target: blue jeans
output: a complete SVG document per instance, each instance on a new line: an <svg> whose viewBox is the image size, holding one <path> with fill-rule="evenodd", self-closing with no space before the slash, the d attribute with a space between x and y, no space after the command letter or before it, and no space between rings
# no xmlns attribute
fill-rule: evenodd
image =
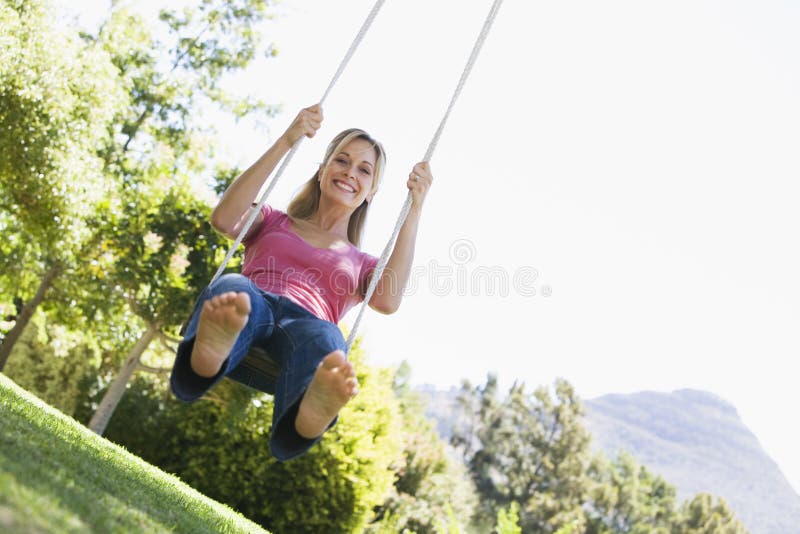
<svg viewBox="0 0 800 534"><path fill-rule="evenodd" d="M307 439L297 434L294 424L301 400L323 358L332 351L345 349L345 341L337 325L317 317L291 300L261 290L247 277L237 274L228 274L221 277L204 291L197 303L179 348L171 376L171 386L174 393L181 400L191 402L198 399L223 378L227 377L254 388L274 395L274 406L270 447L273 454L279 461L286 461L302 454L322 438ZM252 308L247 323L239 335L231 352L217 375L210 378L201 377L192 370L190 360L203 303L213 297L230 291L249 293ZM279 368L276 380L265 370L272 366L272 362L261 360L251 348L263 349ZM337 422L335 418L328 429Z"/></svg>

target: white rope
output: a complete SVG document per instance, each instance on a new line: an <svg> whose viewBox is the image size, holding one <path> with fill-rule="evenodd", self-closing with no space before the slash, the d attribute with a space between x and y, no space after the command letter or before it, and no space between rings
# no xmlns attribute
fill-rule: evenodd
<svg viewBox="0 0 800 534"><path fill-rule="evenodd" d="M495 0L484 23L483 27L475 43L471 54L463 71L460 79L445 113L428 147L423 162L429 162L431 158L451 112L465 84L503 0ZM366 294L346 343L346 352L349 353L365 310L375 291L379 280L382 275L401 229L411 208L412 196L410 191L402 208L391 236L385 247L371 278Z"/></svg>
<svg viewBox="0 0 800 534"><path fill-rule="evenodd" d="M294 144L283 160L272 180L257 202L252 205L245 223L235 241L228 251L222 263L209 283L209 286L220 277L250 228L265 202L302 142L305 136L301 136ZM345 68L377 15L385 0L377 0L367 17L338 67L322 97L319 101L320 104L324 103L330 92L342 74Z"/></svg>

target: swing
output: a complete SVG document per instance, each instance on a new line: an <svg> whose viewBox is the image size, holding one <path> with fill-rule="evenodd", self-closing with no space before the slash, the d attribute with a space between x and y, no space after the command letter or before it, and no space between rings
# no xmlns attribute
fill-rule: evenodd
<svg viewBox="0 0 800 534"><path fill-rule="evenodd" d="M423 162L429 162L457 99L463 88L503 0L495 0L488 14L445 113L428 147ZM346 353L349 354L366 307L371 299L386 265L402 226L411 208L412 196L410 190L392 233L380 257L371 279L353 326L346 341ZM304 138L300 136L285 157L273 178L257 202L252 205L247 219L239 234L227 253L222 263L209 283L209 287L221 276L225 268L250 228L275 185ZM259 388L271 393L269 384L275 384L280 371L280 366L262 347L250 347L248 353L239 365L246 370L254 372L264 379L265 386ZM343 59L319 102L323 103L335 84L381 8L385 0L377 0Z"/></svg>

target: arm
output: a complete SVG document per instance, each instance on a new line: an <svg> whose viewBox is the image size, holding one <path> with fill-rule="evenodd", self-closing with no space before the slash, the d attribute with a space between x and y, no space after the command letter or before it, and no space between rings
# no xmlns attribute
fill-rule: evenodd
<svg viewBox="0 0 800 534"><path fill-rule="evenodd" d="M388 314L395 313L401 304L403 293L409 278L413 260L416 240L423 203L428 190L432 182L432 176L430 166L426 161L416 164L410 175L407 185L412 195L412 202L410 211L402 226L390 257L378 283L374 294L369 303L370 307L381 313Z"/></svg>
<svg viewBox="0 0 800 534"><path fill-rule="evenodd" d="M211 214L211 224L217 230L232 239L236 238L247 216L249 210L265 181L280 161L297 141L301 136L313 137L321 124L322 118L322 108L317 104L301 111L283 135L252 165L230 184ZM254 222L253 229L260 224L262 215L260 213Z"/></svg>

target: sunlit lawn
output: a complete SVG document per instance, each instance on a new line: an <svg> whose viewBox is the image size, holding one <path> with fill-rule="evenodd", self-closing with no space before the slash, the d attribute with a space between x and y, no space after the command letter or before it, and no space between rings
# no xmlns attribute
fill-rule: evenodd
<svg viewBox="0 0 800 534"><path fill-rule="evenodd" d="M185 484L97 435L20 388L4 375L0 374L0 532L245 532L266 532L231 509L202 495Z"/></svg>

